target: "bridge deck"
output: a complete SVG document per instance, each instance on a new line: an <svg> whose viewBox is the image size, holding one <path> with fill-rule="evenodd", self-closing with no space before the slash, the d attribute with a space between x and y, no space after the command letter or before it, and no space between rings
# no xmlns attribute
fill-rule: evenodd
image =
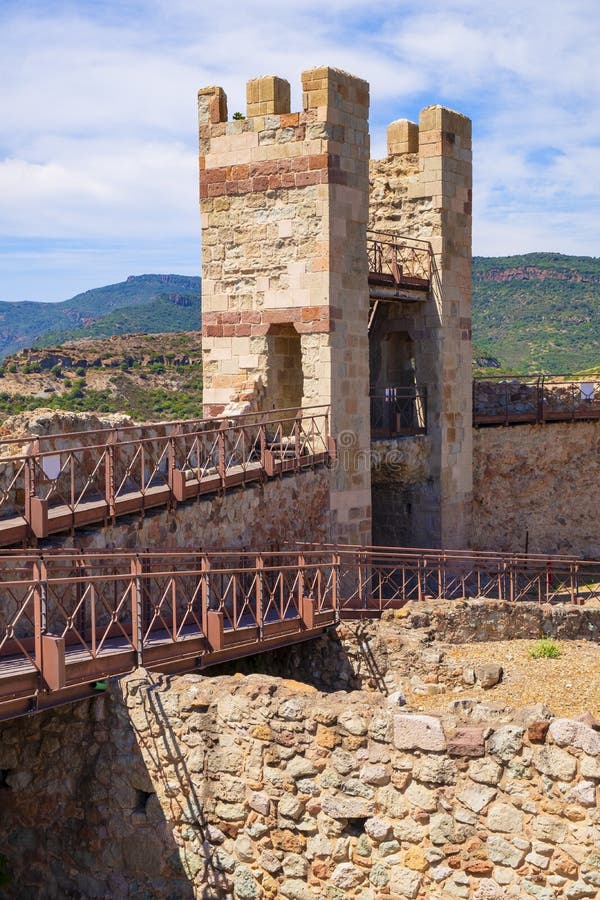
<svg viewBox="0 0 600 900"><path fill-rule="evenodd" d="M133 554L126 551L0 551L0 720L92 695L99 682L142 666L161 671L189 671L313 638L342 619L378 616L385 610L428 598L461 599L473 597L512 602L523 600L582 603L600 596L600 564L567 557L515 556L385 548L311 547L258 555L235 551L206 554L190 551Z"/></svg>

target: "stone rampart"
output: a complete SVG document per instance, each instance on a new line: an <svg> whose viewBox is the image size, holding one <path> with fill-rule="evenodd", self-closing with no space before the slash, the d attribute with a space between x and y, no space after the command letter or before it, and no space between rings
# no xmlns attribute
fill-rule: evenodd
<svg viewBox="0 0 600 900"><path fill-rule="evenodd" d="M376 900L465 898L487 900L524 896L580 898L597 896L600 885L598 786L600 782L600 734L583 722L540 715L538 708L491 721L455 712L442 717L406 713L379 693L323 694L306 686L260 675L208 678L196 675L167 679L138 672L111 690L109 697L2 726L0 748L3 783L2 851L15 897L122 896L313 900L317 898Z"/></svg>
<svg viewBox="0 0 600 900"><path fill-rule="evenodd" d="M473 544L474 548L524 552L527 545L530 552L574 554L594 558L600 557L600 516L597 491L600 480L600 422L577 422L498 428L483 428L474 430L473 473L474 477Z"/></svg>

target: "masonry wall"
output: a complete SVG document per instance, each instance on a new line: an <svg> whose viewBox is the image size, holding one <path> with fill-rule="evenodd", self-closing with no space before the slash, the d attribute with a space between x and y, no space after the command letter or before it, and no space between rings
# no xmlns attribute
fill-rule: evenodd
<svg viewBox="0 0 600 900"><path fill-rule="evenodd" d="M139 672L124 681L106 697L0 726L0 764L3 776L0 827L1 854L10 879L7 897L121 896L312 900L316 897L369 900L460 897L483 900L531 895L545 897L596 897L600 881L598 786L600 782L600 735L586 724L566 719L535 719L531 712L503 722L408 714L376 693L323 694L309 687L267 676L226 676L210 679L195 674L166 680Z"/></svg>
<svg viewBox="0 0 600 900"><path fill-rule="evenodd" d="M473 547L481 549L524 551L527 543L530 552L565 553L600 559L600 510L598 504L598 485L600 481L600 422L576 422L475 429L473 465L474 482L473 529Z"/></svg>
<svg viewBox="0 0 600 900"><path fill-rule="evenodd" d="M388 127L388 157L371 163L370 228L402 236L429 241L433 256L431 294L424 300L380 304L373 326L372 343L384 344L400 332L410 340L414 357L414 381L427 390L427 425L431 442L429 480L420 488L412 483L401 497L402 487L394 480L386 494L379 481L374 496L374 520L387 519L386 534L414 534L408 543L430 546L463 547L469 544L471 531L472 474L471 383L471 122L464 116L436 105L422 110L418 125L401 119ZM393 523L394 510L398 510L398 522ZM413 511L407 515L407 503Z"/></svg>
<svg viewBox="0 0 600 900"><path fill-rule="evenodd" d="M85 549L119 548L132 550L146 548L159 552L164 549L246 549L257 552L280 548L289 542L302 541L327 542L330 524L330 473L326 468L320 468L278 478L224 493L178 504L176 508L150 511L144 515L119 518L115 525L104 528L79 528L74 538L62 536L47 539L46 545L76 546Z"/></svg>

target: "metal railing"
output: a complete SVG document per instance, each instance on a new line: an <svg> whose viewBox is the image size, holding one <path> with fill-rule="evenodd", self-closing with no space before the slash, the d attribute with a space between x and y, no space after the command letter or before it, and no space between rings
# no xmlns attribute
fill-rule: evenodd
<svg viewBox="0 0 600 900"><path fill-rule="evenodd" d="M381 281L386 284L408 286L428 289L431 278L431 259L432 253L430 245L427 241L375 230L367 230L367 250L370 280Z"/></svg>
<svg viewBox="0 0 600 900"><path fill-rule="evenodd" d="M600 418L600 375L588 375L575 379L571 376L504 376L485 377L473 379L473 424L481 425L558 422L567 422Z"/></svg>
<svg viewBox="0 0 600 900"><path fill-rule="evenodd" d="M427 432L427 395L425 386L414 386L412 387L389 387L373 391L370 396L370 408L371 436L375 439L424 434Z"/></svg>
<svg viewBox="0 0 600 900"><path fill-rule="evenodd" d="M312 638L343 618L372 617L411 601L481 599L514 602L522 601L583 603L600 598L600 563L571 558L392 548L308 545L298 548L261 554L238 551L203 553L192 550L167 552L85 551L0 551L0 718L7 718L91 694L98 681L143 666L164 671L185 671Z"/></svg>
<svg viewBox="0 0 600 900"><path fill-rule="evenodd" d="M25 453L0 457L0 544L6 546L32 537L41 538L81 526L164 505L328 462L332 448L329 427L329 407L322 406L291 410L280 410L265 414L251 414L233 419L182 421L163 426L148 425L53 436L33 440Z"/></svg>

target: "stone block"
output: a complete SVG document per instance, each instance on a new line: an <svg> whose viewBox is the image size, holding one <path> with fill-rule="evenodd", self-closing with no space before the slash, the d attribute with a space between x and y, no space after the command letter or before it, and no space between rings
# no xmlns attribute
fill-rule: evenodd
<svg viewBox="0 0 600 900"><path fill-rule="evenodd" d="M406 750L444 751L446 747L446 739L441 722L438 718L432 716L418 715L395 715L394 720L394 726L393 739L394 745L397 749Z"/></svg>

